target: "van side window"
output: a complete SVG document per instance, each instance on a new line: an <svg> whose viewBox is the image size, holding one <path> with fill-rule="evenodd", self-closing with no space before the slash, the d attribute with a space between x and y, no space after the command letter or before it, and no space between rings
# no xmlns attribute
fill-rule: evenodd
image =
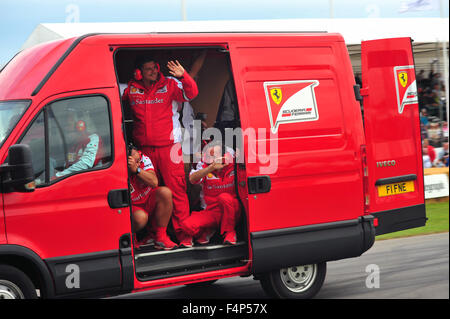
<svg viewBox="0 0 450 319"><path fill-rule="evenodd" d="M107 165L111 160L111 151L110 122L109 117L108 104L105 98L100 96L91 96L89 97L81 97L62 100L53 103L47 106L48 116L50 171L50 178L51 180L95 167L101 167Z"/></svg>
<svg viewBox="0 0 450 319"><path fill-rule="evenodd" d="M34 121L23 138L19 143L28 144L32 151L32 159L36 185L42 185L71 174L94 168L107 166L112 160L111 131L108 101L103 96L89 96L87 97L79 97L60 100L47 105L41 113ZM46 166L46 151L48 151L48 162ZM47 133L47 143L45 138Z"/></svg>

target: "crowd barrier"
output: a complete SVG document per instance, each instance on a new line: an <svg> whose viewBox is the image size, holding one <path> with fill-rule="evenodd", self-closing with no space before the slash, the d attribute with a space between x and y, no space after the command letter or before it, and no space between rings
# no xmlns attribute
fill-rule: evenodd
<svg viewBox="0 0 450 319"><path fill-rule="evenodd" d="M426 203L448 201L449 199L449 167L444 167L442 168L428 168L424 169L425 196Z"/></svg>

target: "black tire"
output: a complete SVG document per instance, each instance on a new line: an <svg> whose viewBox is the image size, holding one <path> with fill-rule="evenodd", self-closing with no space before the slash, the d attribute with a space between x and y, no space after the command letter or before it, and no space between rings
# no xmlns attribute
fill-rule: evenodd
<svg viewBox="0 0 450 319"><path fill-rule="evenodd" d="M215 280L206 281L195 283L188 284L185 286L189 287L196 288L208 287L215 283L217 280L217 279Z"/></svg>
<svg viewBox="0 0 450 319"><path fill-rule="evenodd" d="M13 297L20 299L36 299L37 297L36 290L34 285L27 275L20 270L14 267L8 265L4 265L0 264L0 298Z"/></svg>
<svg viewBox="0 0 450 319"><path fill-rule="evenodd" d="M261 275L260 279L260 283L263 289L270 298L277 299L309 299L314 297L320 290L324 282L326 275L326 262L322 263L302 266L292 267L277 270Z"/></svg>

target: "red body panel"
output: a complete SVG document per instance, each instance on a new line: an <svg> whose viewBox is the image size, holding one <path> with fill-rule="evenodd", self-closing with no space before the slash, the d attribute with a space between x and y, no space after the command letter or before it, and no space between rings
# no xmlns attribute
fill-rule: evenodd
<svg viewBox="0 0 450 319"><path fill-rule="evenodd" d="M405 95L404 105L398 105L398 97L402 100L407 88L415 82L414 64L410 38L397 38L362 42L362 76L363 86L368 95L364 97L364 111L369 177L370 204L369 213L390 210L424 203L424 193L419 108L417 102ZM378 179L407 175L414 174L418 177L415 181L415 191L391 196L379 197L375 184ZM399 81L398 67L408 73L404 89ZM380 163L388 160L390 165L382 166Z"/></svg>

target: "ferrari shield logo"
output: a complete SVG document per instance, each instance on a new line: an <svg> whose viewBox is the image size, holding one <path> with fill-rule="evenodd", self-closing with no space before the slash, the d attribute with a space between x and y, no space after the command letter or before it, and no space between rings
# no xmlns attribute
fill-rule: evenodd
<svg viewBox="0 0 450 319"><path fill-rule="evenodd" d="M278 106L281 102L282 98L282 92L280 88L271 88L270 90L270 94L272 98L272 99Z"/></svg>
<svg viewBox="0 0 450 319"><path fill-rule="evenodd" d="M319 80L293 80L291 81L284 81L264 82L263 85L265 93L272 133L277 133L280 124L284 125L289 124L312 121L317 121L319 117L315 93L314 90L319 84Z"/></svg>
<svg viewBox="0 0 450 319"><path fill-rule="evenodd" d="M418 99L416 83L414 65L407 65L405 66L396 66L393 68L394 74L398 111L399 115L403 113L405 106L418 103Z"/></svg>
<svg viewBox="0 0 450 319"><path fill-rule="evenodd" d="M405 72L400 72L398 75L399 81L400 83L403 87L407 87L406 86L408 82L408 74Z"/></svg>

